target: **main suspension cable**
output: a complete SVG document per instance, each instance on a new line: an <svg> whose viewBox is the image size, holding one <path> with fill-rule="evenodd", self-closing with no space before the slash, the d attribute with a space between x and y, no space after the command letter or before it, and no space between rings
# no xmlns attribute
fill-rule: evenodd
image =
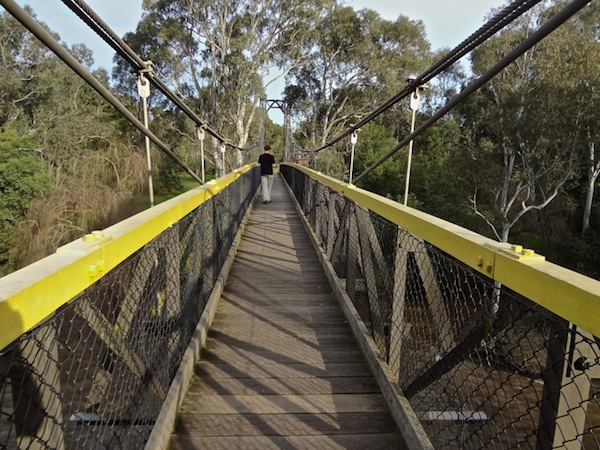
<svg viewBox="0 0 600 450"><path fill-rule="evenodd" d="M422 124L412 133L407 136L386 154L353 180L355 184L379 166L417 136L423 132L447 113L467 98L518 58L593 0L575 0L562 10L553 16L536 31L523 41L508 54L487 71L450 100L446 105Z"/></svg>
<svg viewBox="0 0 600 450"><path fill-rule="evenodd" d="M148 73L152 73L152 69L146 61L142 60L140 56L103 21L83 0L62 0L62 2L90 27L95 33L109 45L126 61L138 72L143 71ZM190 109L188 105L161 80L154 74L148 77L153 85L172 102L184 112L199 127L203 128L212 136L222 143L232 148L243 151L247 150L232 143L208 125L207 121L200 117Z"/></svg>
<svg viewBox="0 0 600 450"><path fill-rule="evenodd" d="M493 16L490 20L423 73L417 76L404 88L395 94L355 124L342 133L314 151L318 152L332 146L365 125L373 120L392 106L408 96L419 86L425 84L452 65L503 28L537 4L543 0L516 0Z"/></svg>
<svg viewBox="0 0 600 450"><path fill-rule="evenodd" d="M111 92L90 73L42 26L13 0L0 0L0 4L17 20L63 61L78 75L114 107L139 130L148 137L166 154L176 163L181 167L196 181L202 184L202 180L170 149L126 108Z"/></svg>

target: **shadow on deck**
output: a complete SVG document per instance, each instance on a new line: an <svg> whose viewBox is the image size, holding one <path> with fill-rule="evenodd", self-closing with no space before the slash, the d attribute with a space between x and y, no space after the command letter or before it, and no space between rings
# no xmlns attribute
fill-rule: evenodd
<svg viewBox="0 0 600 450"><path fill-rule="evenodd" d="M193 377L179 413L179 418L169 443L169 449L337 449L405 449L402 438L322 269L309 237L286 189L283 180L276 176L271 204L264 205L258 196L240 243L199 363L195 365Z"/></svg>

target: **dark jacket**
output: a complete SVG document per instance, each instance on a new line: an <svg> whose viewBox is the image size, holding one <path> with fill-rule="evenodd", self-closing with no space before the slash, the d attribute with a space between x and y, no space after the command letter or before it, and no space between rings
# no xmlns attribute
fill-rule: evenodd
<svg viewBox="0 0 600 450"><path fill-rule="evenodd" d="M276 162L274 156L268 153L264 153L259 156L258 162L261 167L261 175L273 175L273 166Z"/></svg>

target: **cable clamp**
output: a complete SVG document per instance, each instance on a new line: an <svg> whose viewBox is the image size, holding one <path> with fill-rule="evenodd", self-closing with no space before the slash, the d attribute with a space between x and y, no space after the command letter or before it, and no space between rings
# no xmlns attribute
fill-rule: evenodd
<svg viewBox="0 0 600 450"><path fill-rule="evenodd" d="M137 80L138 92L139 96L145 99L147 99L150 95L150 84L149 82L144 75L145 74L140 73Z"/></svg>
<svg viewBox="0 0 600 450"><path fill-rule="evenodd" d="M149 60L144 62L146 66L138 71L138 78L137 82L138 88L138 93L142 98L147 99L150 95L150 84L148 81L147 77L154 77L155 73L155 65Z"/></svg>
<svg viewBox="0 0 600 450"><path fill-rule="evenodd" d="M137 71L139 75L147 74L151 77L155 76L156 71L156 67L154 63L150 60L146 60L148 61L144 61L145 67Z"/></svg>
<svg viewBox="0 0 600 450"><path fill-rule="evenodd" d="M205 137L205 130L204 126L201 126L197 127L197 136L200 141L204 141Z"/></svg>

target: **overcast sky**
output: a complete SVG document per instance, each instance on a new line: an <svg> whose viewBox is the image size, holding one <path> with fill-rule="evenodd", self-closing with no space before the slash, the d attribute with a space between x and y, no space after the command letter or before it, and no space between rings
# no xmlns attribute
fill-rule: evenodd
<svg viewBox="0 0 600 450"><path fill-rule="evenodd" d="M420 20L424 23L428 37L433 49L456 46L484 23L486 14L493 8L504 6L508 2L504 0L345 0L345 4L359 10L367 7L378 11L382 17L388 20L394 20L400 15L405 15L414 20ZM113 52L111 48L99 38L59 0L16 0L19 5L29 4L40 20L46 22L51 29L59 34L62 40L69 44L83 43L93 50L96 63L111 72ZM141 8L142 0L87 0L87 4L120 36L129 31L133 31L141 16Z"/></svg>

